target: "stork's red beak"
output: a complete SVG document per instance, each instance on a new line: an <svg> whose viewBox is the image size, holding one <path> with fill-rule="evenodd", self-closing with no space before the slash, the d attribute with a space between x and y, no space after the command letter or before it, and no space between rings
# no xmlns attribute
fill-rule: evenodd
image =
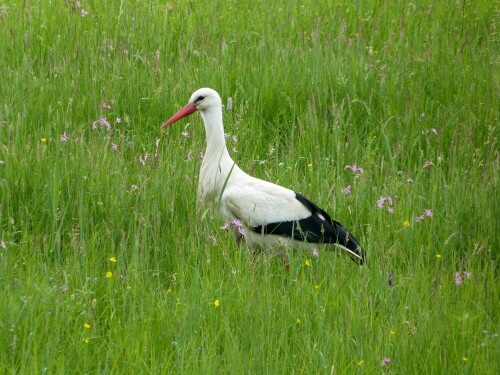
<svg viewBox="0 0 500 375"><path fill-rule="evenodd" d="M191 114L196 111L196 107L194 104L188 103L175 114L160 127L164 128L169 126L175 122Z"/></svg>

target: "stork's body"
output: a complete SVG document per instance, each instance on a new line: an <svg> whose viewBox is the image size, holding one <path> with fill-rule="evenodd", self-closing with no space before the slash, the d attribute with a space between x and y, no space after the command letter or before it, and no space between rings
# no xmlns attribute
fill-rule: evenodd
<svg viewBox="0 0 500 375"><path fill-rule="evenodd" d="M180 110L161 127L165 127L199 109L205 125L207 146L201 168L198 189L197 202L198 208L213 204L217 205L223 218L228 222L238 219L241 223L241 228L235 228L238 236L242 234L249 247L257 246L276 252L282 252L284 248L302 246L312 249L320 245L330 247L336 245L348 252L351 257L362 265L364 261L364 253L354 237L339 223L332 220L327 213L299 194L281 186L250 176L240 169L230 156L226 148L222 117L222 104L219 95L212 89L205 88L195 91L188 104Z"/></svg>

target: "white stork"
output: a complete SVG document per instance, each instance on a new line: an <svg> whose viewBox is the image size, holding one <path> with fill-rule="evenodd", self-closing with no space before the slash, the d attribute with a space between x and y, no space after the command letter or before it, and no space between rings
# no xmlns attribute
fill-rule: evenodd
<svg viewBox="0 0 500 375"><path fill-rule="evenodd" d="M228 153L225 141L222 114L222 103L219 94L211 88L201 88L193 93L188 103L161 126L164 128L198 110L204 121L207 145L200 172L197 199L199 209L203 204L216 204L227 223L231 222L239 224L233 227L237 239L243 236L249 248L256 246L279 253L285 248L295 248L300 245L312 250L322 247L330 248L336 246L346 251L358 264L363 264L365 260L364 251L353 236L339 223L331 219L326 212L298 193L281 186L250 176L239 168Z"/></svg>

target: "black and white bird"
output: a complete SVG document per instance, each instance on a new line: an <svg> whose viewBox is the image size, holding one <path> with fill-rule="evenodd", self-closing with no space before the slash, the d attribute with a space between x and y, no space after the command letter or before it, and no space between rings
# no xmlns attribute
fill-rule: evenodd
<svg viewBox="0 0 500 375"><path fill-rule="evenodd" d="M250 176L239 168L229 154L225 142L222 113L222 103L219 94L211 88L201 88L193 93L188 103L161 126L164 128L199 110L204 122L206 134L206 149L200 172L197 199L197 204L199 208L206 204L217 206L222 217L228 222L237 222L238 226L232 226L237 237L243 235L248 248L257 246L278 254L287 248L304 248L314 251L325 248L339 247L348 253L352 259L362 265L365 261L365 253L354 236L338 222L333 220L327 213L302 195L284 187Z"/></svg>

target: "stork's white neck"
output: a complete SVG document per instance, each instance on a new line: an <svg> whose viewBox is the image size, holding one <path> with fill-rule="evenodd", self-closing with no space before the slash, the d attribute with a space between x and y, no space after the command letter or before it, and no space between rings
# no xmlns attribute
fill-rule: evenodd
<svg viewBox="0 0 500 375"><path fill-rule="evenodd" d="M206 142L207 144L206 155L213 153L217 153L220 158L222 151L229 157L227 152L225 143L223 123L222 114L222 107L216 107L200 111L200 113L203 119L206 133Z"/></svg>
<svg viewBox="0 0 500 375"><path fill-rule="evenodd" d="M206 150L200 172L200 176L198 190L198 204L205 202L212 202L218 199L224 185L232 168L239 169L234 163L227 150L225 141L222 114L222 109L220 106L207 109L200 112L204 122L206 133Z"/></svg>

